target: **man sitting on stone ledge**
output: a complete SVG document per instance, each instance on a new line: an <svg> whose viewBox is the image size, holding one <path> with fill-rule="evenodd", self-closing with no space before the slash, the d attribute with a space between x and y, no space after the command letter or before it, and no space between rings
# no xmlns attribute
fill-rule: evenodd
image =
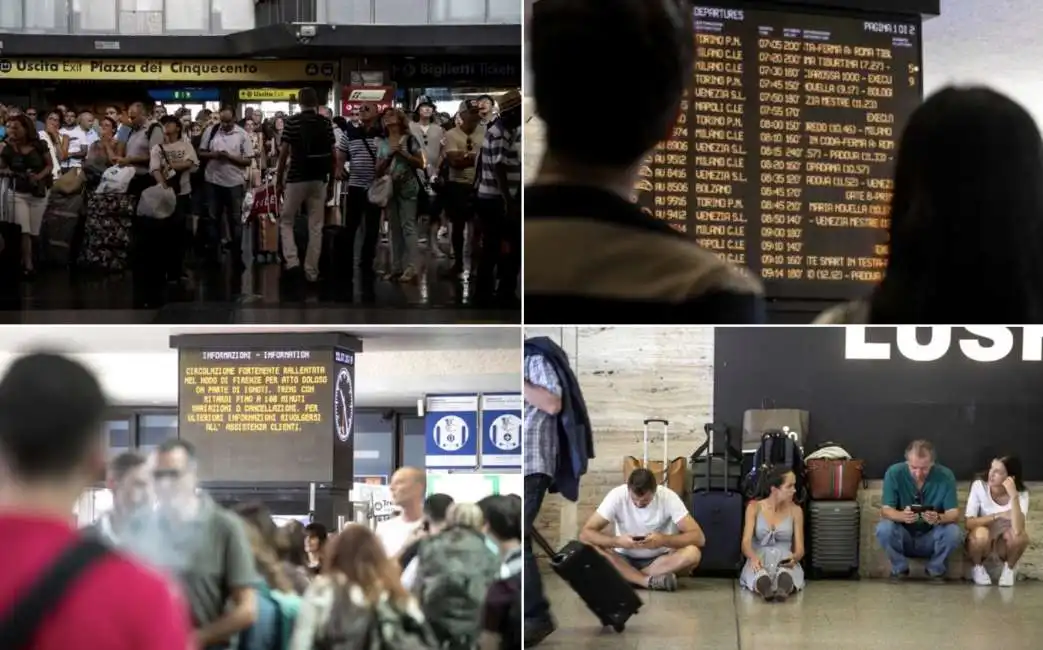
<svg viewBox="0 0 1043 650"><path fill-rule="evenodd" d="M884 476L881 514L882 518L876 528L876 537L890 559L892 580L901 580L909 575L909 558L927 559L927 576L933 581L944 582L947 558L962 545L962 533L957 523L959 515L955 477L951 470L935 463L935 452L932 444L924 440L916 440L906 449L905 462L893 464Z"/></svg>
<svg viewBox="0 0 1043 650"><path fill-rule="evenodd" d="M697 566L701 558L700 548L705 544L704 534L678 495L667 487L658 485L653 473L649 469L639 468L631 473L626 484L612 489L581 531L580 540L593 546L606 556L625 579L636 586L659 591L674 591L677 587L677 573L688 573ZM614 536L601 532L611 524L614 526Z"/></svg>

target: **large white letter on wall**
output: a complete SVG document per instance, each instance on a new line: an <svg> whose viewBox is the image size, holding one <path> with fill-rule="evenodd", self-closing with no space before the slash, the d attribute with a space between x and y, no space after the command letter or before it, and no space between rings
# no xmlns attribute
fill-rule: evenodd
<svg viewBox="0 0 1043 650"><path fill-rule="evenodd" d="M890 360L890 343L867 342L867 326L850 326L845 328L845 359L852 360Z"/></svg>
<svg viewBox="0 0 1043 650"><path fill-rule="evenodd" d="M996 326L969 326L965 328L968 333L991 341L991 345L984 344L979 339L960 340L959 345L962 351L969 359L980 362L993 362L1006 358L1014 348L1014 337L1009 328Z"/></svg>
<svg viewBox="0 0 1043 650"><path fill-rule="evenodd" d="M950 348L952 337L952 327L930 327L930 341L923 345L917 340L917 327L898 327L897 332L897 348L901 354L910 360L924 362L935 361L943 357Z"/></svg>

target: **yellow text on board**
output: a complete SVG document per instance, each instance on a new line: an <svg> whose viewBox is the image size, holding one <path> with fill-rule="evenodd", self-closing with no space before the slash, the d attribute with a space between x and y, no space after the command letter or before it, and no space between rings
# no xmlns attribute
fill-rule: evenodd
<svg viewBox="0 0 1043 650"><path fill-rule="evenodd" d="M284 60L186 60L49 59L0 58L0 79L37 80L64 80L149 81L204 81L285 82L336 81L338 64L328 61Z"/></svg>
<svg viewBox="0 0 1043 650"><path fill-rule="evenodd" d="M299 90L295 89L271 88L248 88L238 90L238 98L243 101L296 101Z"/></svg>

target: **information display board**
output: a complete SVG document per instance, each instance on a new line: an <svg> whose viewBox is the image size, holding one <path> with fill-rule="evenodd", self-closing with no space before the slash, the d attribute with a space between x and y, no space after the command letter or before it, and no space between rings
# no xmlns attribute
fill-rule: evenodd
<svg viewBox="0 0 1043 650"><path fill-rule="evenodd" d="M920 19L871 20L828 14L699 6L694 8L696 56L694 75L672 136L660 144L642 167L634 196L645 212L663 220L725 258L746 267L763 280L769 297L843 300L864 295L883 275L887 260L892 176L898 141L910 114L922 102Z"/></svg>
<svg viewBox="0 0 1043 650"><path fill-rule="evenodd" d="M340 403L340 413L335 417L335 385L341 370L351 366L334 362L334 350L282 349L200 350L182 348L180 352L179 436L191 442L198 449L200 479L209 481L330 481L333 473L333 441L337 424L341 425L341 435L349 439L353 418L353 393L351 387L340 387L341 392L352 395L351 403Z"/></svg>

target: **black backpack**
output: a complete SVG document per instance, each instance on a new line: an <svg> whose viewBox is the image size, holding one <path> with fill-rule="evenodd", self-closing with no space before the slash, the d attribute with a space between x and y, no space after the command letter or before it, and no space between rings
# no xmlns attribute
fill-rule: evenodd
<svg viewBox="0 0 1043 650"><path fill-rule="evenodd" d="M765 494L762 483L765 472L774 467L787 467L796 475L796 493L793 500L797 503L803 503L806 498L806 470L803 450L795 436L780 430L771 430L763 434L760 445L754 455L752 468L743 480L743 494L750 499L764 498Z"/></svg>
<svg viewBox="0 0 1043 650"><path fill-rule="evenodd" d="M316 114L312 116L303 114L299 117L300 139L298 150L291 152L291 157L297 160L302 166L314 170L332 170L333 147L329 142L329 137L332 127L331 121L323 115Z"/></svg>

